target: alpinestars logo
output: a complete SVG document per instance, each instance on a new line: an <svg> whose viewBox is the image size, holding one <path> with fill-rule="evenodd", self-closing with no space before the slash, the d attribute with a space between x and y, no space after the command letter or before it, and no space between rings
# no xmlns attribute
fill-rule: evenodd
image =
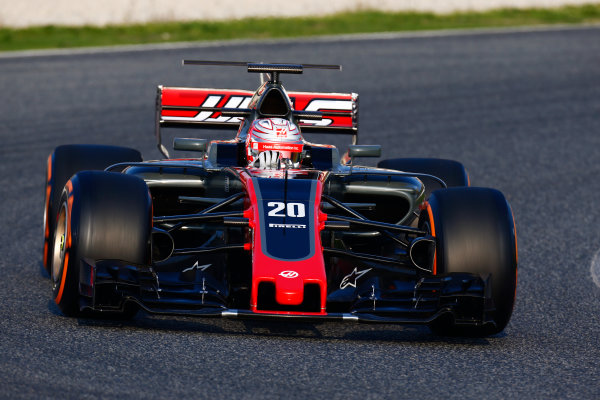
<svg viewBox="0 0 600 400"><path fill-rule="evenodd" d="M185 272L197 269L203 272L213 264L209 264L198 266L199 262L197 260L196 262L193 266L183 270L182 272Z"/></svg>
<svg viewBox="0 0 600 400"><path fill-rule="evenodd" d="M373 268L369 268L365 270L359 271L357 271L357 268L353 268L355 269L348 275L343 278L340 284L340 289L344 289L349 286L356 288L357 283L358 279L364 275L372 269Z"/></svg>

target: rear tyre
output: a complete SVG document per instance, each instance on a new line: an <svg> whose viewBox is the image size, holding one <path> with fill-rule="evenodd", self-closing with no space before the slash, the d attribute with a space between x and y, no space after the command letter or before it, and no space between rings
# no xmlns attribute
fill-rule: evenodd
<svg viewBox="0 0 600 400"><path fill-rule="evenodd" d="M517 271L517 252L516 233L511 209L501 192L494 189L482 188L452 188L433 192L429 199L426 211L422 212L419 223L420 227L429 231L436 237L435 272L437 275L451 273L465 273L478 274L485 280L491 276L491 295L494 307L490 317L495 325L464 327L455 327L452 320L440 320L430 326L435 334L446 335L484 336L501 332L508 323L512 313L516 293Z"/></svg>
<svg viewBox="0 0 600 400"><path fill-rule="evenodd" d="M468 173L463 165L459 162L452 160L429 158L398 158L394 159L383 160L378 163L377 167L407 172L420 173L432 175L441 179L446 183L447 187L464 187L470 185ZM425 184L425 199L429 198L432 192L438 189L443 188L437 180L425 177L418 177Z"/></svg>
<svg viewBox="0 0 600 400"><path fill-rule="evenodd" d="M93 260L108 259L115 259L138 264L150 264L150 238L152 227L152 208L150 194L144 181L134 176L101 171L83 171L73 176L66 184L61 197L52 243L51 277L53 284L53 299L66 316L81 316L80 303L79 283L80 261L86 258ZM129 307L125 307L122 312L131 318L134 314Z"/></svg>
<svg viewBox="0 0 600 400"><path fill-rule="evenodd" d="M124 162L141 162L142 158L139 151L129 148L113 146L95 145L64 145L56 148L48 158L46 176L46 188L45 193L43 267L50 274L53 244L51 242L51 236L55 229L54 221L56 221L60 206L60 197L67 181L77 172L85 170L103 170L113 164Z"/></svg>

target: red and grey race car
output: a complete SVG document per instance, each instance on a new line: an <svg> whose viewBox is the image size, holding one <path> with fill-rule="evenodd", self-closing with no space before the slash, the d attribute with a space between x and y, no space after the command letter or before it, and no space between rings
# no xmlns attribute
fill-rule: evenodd
<svg viewBox="0 0 600 400"><path fill-rule="evenodd" d="M156 113L156 135L164 160L143 162L139 151L123 147L90 145L59 145L48 158L44 221L45 231L43 261L53 283L53 298L66 316L133 316L140 308L150 313L273 319L326 320L379 323L426 324L439 334L489 335L502 331L509 321L514 304L517 276L517 247L514 221L510 206L498 190L470 187L466 170L459 162L439 159L401 158L380 161L377 168L355 165L356 157L380 157L381 147L358 145L358 94L287 92L280 81L281 74L299 74L308 69L342 69L334 65L299 65L184 60L184 64L240 66L260 75L263 82L256 91L158 87ZM165 126L238 130L234 139L213 141L199 138L175 138L173 149L199 153L197 158L171 158L162 141L161 129ZM309 143L301 133L335 133L351 135L352 143L342 156L335 146Z"/></svg>

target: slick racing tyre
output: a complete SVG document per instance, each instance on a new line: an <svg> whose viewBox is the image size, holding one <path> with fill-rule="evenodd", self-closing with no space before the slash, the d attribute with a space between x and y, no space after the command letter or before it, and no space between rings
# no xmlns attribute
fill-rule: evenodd
<svg viewBox="0 0 600 400"><path fill-rule="evenodd" d="M66 184L59 202L52 244L51 277L53 285L53 299L66 316L81 316L79 284L80 261L84 259L94 260L107 259L114 259L137 264L148 264L150 260L150 238L152 227L152 206L149 191L144 181L134 176L102 171L83 171L74 175Z"/></svg>
<svg viewBox="0 0 600 400"><path fill-rule="evenodd" d="M441 179L446 183L447 187L461 187L470 186L468 173L463 165L459 162L452 160L429 158L398 158L394 159L383 160L378 163L378 167L406 172L421 173L435 176ZM429 197L434 190L443 188L437 180L425 177L418 177L425 184L425 200Z"/></svg>
<svg viewBox="0 0 600 400"><path fill-rule="evenodd" d="M60 196L67 181L77 172L85 170L102 170L113 164L124 162L141 162L142 158L139 151L125 147L94 145L82 145L65 145L57 147L50 155L47 162L45 193L43 267L49 274L52 255L51 235L55 228L54 224L58 213Z"/></svg>
<svg viewBox="0 0 600 400"><path fill-rule="evenodd" d="M456 327L451 319L442 319L429 326L435 334L446 335L484 336L501 332L507 324L511 316L515 299L517 279L517 247L515 226L511 208L501 192L494 189L482 188L453 188L434 191L430 197L426 209L420 215L419 226L436 238L436 249L434 265L434 273L440 275L451 273L465 273L478 274L484 281L491 278L491 299L494 306L490 312L493 325Z"/></svg>

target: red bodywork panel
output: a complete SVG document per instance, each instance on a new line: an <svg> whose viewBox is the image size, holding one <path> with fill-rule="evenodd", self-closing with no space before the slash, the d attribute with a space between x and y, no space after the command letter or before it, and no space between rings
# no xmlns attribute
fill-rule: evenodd
<svg viewBox="0 0 600 400"><path fill-rule="evenodd" d="M252 178L252 169L241 172L240 176L248 194L249 205L244 213L245 217L249 219L252 230L252 284L250 304L250 310L257 313L300 315L326 315L327 281L320 237L320 233L327 215L320 211L320 201L322 189L322 183L319 179L316 184L316 201L310 206L314 207L312 214L314 219L309 222L315 228L311 230L315 246L314 251L311 257L297 261L287 261L271 257L263 246L261 238L261 224L265 224L266 220L259 210L259 200L257 200L255 182ZM275 299L279 304L293 306L301 304L304 299L304 290L305 284L318 284L320 289L320 312L308 312L261 310L257 310L258 296L258 287L261 282L272 282L275 286Z"/></svg>

